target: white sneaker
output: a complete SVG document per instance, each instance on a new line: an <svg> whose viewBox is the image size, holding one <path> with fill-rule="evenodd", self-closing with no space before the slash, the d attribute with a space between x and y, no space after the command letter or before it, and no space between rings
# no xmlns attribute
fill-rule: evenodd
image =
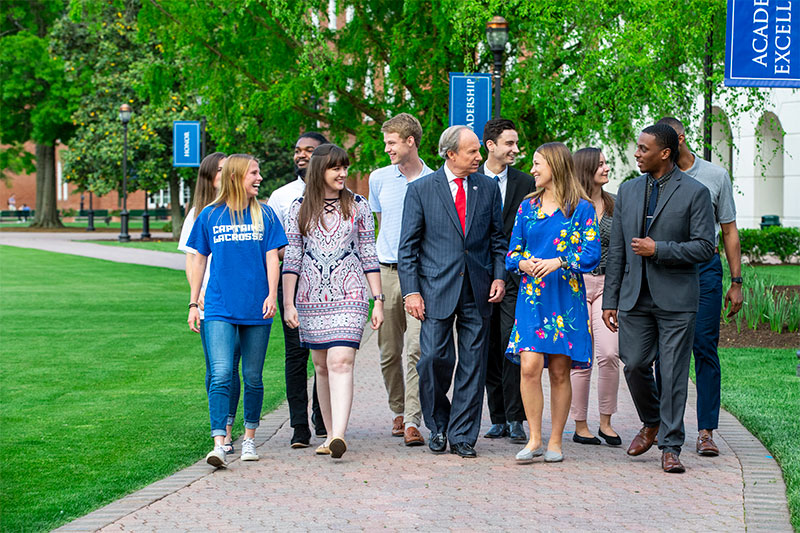
<svg viewBox="0 0 800 533"><path fill-rule="evenodd" d="M225 451L223 446L216 446L213 450L207 454L206 459L208 464L218 468L227 466L226 455Z"/></svg>
<svg viewBox="0 0 800 533"><path fill-rule="evenodd" d="M253 438L247 438L243 440L242 446L241 461L255 461L259 460L259 456L256 452L256 448L255 443Z"/></svg>

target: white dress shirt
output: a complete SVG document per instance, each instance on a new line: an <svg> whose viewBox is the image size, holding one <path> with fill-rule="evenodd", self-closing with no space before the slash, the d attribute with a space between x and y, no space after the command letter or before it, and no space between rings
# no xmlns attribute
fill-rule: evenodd
<svg viewBox="0 0 800 533"><path fill-rule="evenodd" d="M508 178L508 165L505 166L504 170L497 174L496 174L489 169L487 165L484 165L484 175L485 175L493 179L497 178L497 182L500 189L501 197L504 206L505 201L507 186Z"/></svg>
<svg viewBox="0 0 800 533"><path fill-rule="evenodd" d="M305 183L302 179L299 178L275 190L269 198L267 204L271 208L276 212L285 231L286 225L286 220L289 209L294 200L303 196L305 189Z"/></svg>

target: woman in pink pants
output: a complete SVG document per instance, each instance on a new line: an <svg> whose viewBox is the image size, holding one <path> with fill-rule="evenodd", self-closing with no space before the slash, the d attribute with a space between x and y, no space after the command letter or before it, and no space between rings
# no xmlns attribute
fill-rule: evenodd
<svg viewBox="0 0 800 533"><path fill-rule="evenodd" d="M598 373L597 385L600 422L597 434L610 445L621 445L621 439L611 426L611 417L617 410L617 396L619 384L619 357L617 333L613 333L605 327L602 318L602 307L605 267L614 207L614 197L601 188L609 181L608 176L610 168L600 150L596 148L584 148L573 153L576 176L595 207L602 251L600 264L593 272L584 275L588 308L593 339L594 360ZM575 422L573 441L582 444L600 445L601 441L589 431L587 420L588 404L592 368L571 370L572 397L570 415Z"/></svg>

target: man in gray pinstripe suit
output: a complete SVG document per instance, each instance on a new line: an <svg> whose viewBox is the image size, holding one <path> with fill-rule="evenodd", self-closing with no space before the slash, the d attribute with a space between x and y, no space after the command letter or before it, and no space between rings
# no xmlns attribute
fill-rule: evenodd
<svg viewBox="0 0 800 533"><path fill-rule="evenodd" d="M433 453L444 453L449 437L452 453L468 458L476 457L474 448L479 432L488 353L488 335L492 304L501 301L505 292L504 260L508 244L503 232L501 195L499 188L493 180L477 172L481 160L479 139L467 126L452 126L443 133L439 142L439 154L446 162L440 169L409 184L405 199L398 259L398 273L407 311L422 322L420 341L421 356L418 365L421 405L425 423L430 431L429 447ZM457 317L458 369L452 326ZM452 402L446 396L455 372Z"/></svg>

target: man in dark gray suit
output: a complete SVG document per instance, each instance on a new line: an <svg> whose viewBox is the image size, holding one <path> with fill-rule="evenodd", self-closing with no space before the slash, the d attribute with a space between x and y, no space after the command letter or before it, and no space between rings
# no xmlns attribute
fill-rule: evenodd
<svg viewBox="0 0 800 533"><path fill-rule="evenodd" d="M504 355L514 323L516 304L520 275L509 271L506 281L506 293L502 301L494 306L490 322L489 345L486 379L486 393L492 426L483 437L490 438L510 437L511 442L525 445L528 441L522 422L526 419L520 392L520 366L513 363ZM484 127L483 140L488 153L486 163L480 166L478 171L496 181L501 191L503 227L506 238L510 239L518 209L525 196L535 191L535 182L531 176L511 166L520 152L518 145L518 134L514 123L510 119L498 118L488 121Z"/></svg>
<svg viewBox="0 0 800 533"><path fill-rule="evenodd" d="M505 275L504 260L508 245L502 227L500 190L494 181L477 172L481 159L479 139L467 126L453 126L444 131L439 141L439 154L446 162L440 169L409 184L405 199L398 257L398 274L407 312L422 322L420 342L421 355L418 365L420 399L424 420L431 433L428 446L434 454L444 452L450 439L452 453L469 458L477 456L474 449L479 431L486 371L488 326L493 304L502 301L505 291ZM453 324L457 317L458 369L453 336ZM446 396L455 372L452 404Z"/></svg>
<svg viewBox="0 0 800 533"><path fill-rule="evenodd" d="M610 330L619 332L620 357L625 366L624 373L643 427L632 441L627 453L635 457L649 450L657 436L662 455L662 467L665 472L680 473L686 471L678 458L685 438L683 419L686 403L689 367L699 295L698 264L709 260L714 252L714 230L713 211L708 190L677 167L679 137L671 127L659 124L645 128L639 136L635 158L644 175L623 184L618 191L607 262L603 306L603 320ZM660 354L661 391L659 396L652 368L657 355Z"/></svg>

